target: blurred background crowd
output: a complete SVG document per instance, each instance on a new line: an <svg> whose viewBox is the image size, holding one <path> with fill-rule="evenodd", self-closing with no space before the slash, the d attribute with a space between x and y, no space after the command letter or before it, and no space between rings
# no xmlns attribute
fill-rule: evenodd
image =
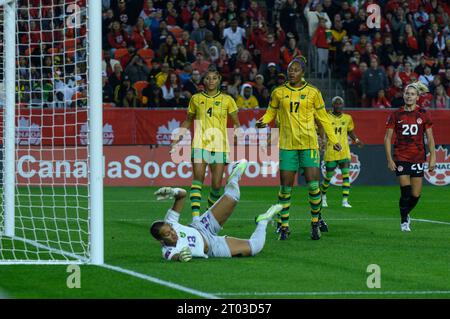
<svg viewBox="0 0 450 319"><path fill-rule="evenodd" d="M402 90L408 83L420 81L427 85L430 92L422 96L419 103L425 108L450 108L450 6L446 0L273 0L266 1L248 0L197 0L175 1L151 0L103 0L103 97L106 104L114 107L187 108L190 97L203 89L202 78L209 68L218 70L223 77L221 90L233 96L240 108L267 108L272 89L286 81L286 68L291 59L304 55L308 62L305 79L318 87L328 103L335 94L344 96L348 107L393 108L403 105ZM19 11L19 37L21 57L18 62L21 100L29 105L43 103L47 107L83 107L86 103L86 29L83 23L77 28L65 28L62 17L68 0L21 0L21 6L37 6L35 11L25 10ZM368 8L372 3L379 6L380 24L373 26ZM72 1L82 7L86 1Z"/></svg>

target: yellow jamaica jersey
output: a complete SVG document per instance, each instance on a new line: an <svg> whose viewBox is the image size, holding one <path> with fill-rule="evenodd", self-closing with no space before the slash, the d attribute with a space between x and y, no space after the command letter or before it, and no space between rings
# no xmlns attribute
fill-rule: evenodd
<svg viewBox="0 0 450 319"><path fill-rule="evenodd" d="M213 96L209 96L204 91L193 95L190 100L188 111L189 115L194 115L194 138L192 143L192 147L202 149L209 151L222 152L229 152L229 147L227 133L227 123L228 115L232 113L237 112L238 108L233 98L226 94L219 92Z"/></svg>
<svg viewBox="0 0 450 319"><path fill-rule="evenodd" d="M354 131L354 124L351 115L342 113L338 116L334 115L331 111L328 114L336 136L338 140L342 147L342 151L338 152L333 149L333 143L328 140L327 143L324 158L325 161L336 161L344 159L350 159L351 157L350 150L348 142L348 132Z"/></svg>
<svg viewBox="0 0 450 319"><path fill-rule="evenodd" d="M287 83L278 87L273 90L269 107L262 119L262 122L267 124L273 121L277 117L279 125L279 145L280 149L289 150L318 149L318 139L316 130L315 119L322 125L328 137L331 142L337 143L337 139L325 108L325 105L320 91L315 87L305 82L304 85L298 88L294 88Z"/></svg>

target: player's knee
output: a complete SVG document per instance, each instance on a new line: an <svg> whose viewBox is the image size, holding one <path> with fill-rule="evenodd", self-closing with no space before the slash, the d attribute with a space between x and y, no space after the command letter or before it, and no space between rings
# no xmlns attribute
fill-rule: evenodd
<svg viewBox="0 0 450 319"><path fill-rule="evenodd" d="M309 191L313 191L311 192L318 190L319 188L319 182L317 181L310 181L312 182L308 182L308 187Z"/></svg>
<svg viewBox="0 0 450 319"><path fill-rule="evenodd" d="M254 256L261 252L264 246L265 242L266 241L260 241L252 239L251 238L248 242L250 248L249 253L250 256ZM245 253L243 253L243 256L245 256Z"/></svg>
<svg viewBox="0 0 450 319"><path fill-rule="evenodd" d="M288 186L286 186L282 185L281 187L280 185L280 192L283 194L291 194L292 190L292 187Z"/></svg>

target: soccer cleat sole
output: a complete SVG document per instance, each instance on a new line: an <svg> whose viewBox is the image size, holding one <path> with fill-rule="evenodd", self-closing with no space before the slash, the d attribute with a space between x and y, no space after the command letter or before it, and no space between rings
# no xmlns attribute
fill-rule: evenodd
<svg viewBox="0 0 450 319"><path fill-rule="evenodd" d="M240 179L244 173L248 165L248 161L245 159L241 159L243 160L238 161L233 168L233 169L230 175L227 180L227 183L229 183L235 176L239 174L240 175L239 178Z"/></svg>

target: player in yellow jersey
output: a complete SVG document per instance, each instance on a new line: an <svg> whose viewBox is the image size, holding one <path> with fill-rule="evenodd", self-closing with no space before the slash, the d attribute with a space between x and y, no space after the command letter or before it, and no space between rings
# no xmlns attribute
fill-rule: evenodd
<svg viewBox="0 0 450 319"><path fill-rule="evenodd" d="M321 231L328 231L327 225L321 217L321 195L319 186L320 172L320 164L318 138L315 126L315 119L321 124L336 150L341 150L327 113L321 93L318 89L306 82L303 77L306 64L306 60L302 58L293 60L288 66L288 82L274 89L272 93L268 109L265 114L257 123L257 127L265 127L276 118L280 129L279 137L280 159L280 190L278 195L279 203L283 205L279 229L279 240L285 240L289 238L289 212L292 188L294 184L296 174L299 169L303 170L309 191L309 201L311 208L311 239L316 240L320 239Z"/></svg>
<svg viewBox="0 0 450 319"><path fill-rule="evenodd" d="M202 188L205 176L206 169L208 165L211 173L211 187L210 194L208 198L208 208L212 206L220 197L220 192L225 165L227 164L229 150L229 146L227 134L227 123L228 117L230 117L236 131L240 126L238 115L238 108L233 98L229 95L223 93L219 90L220 86L221 78L220 74L214 70L209 70L204 79L205 91L192 96L189 103L187 119L182 123L181 128L188 129L195 120L194 131L194 137L192 143L192 152L191 157L193 165L193 178L190 195L192 214L194 221L199 220L202 195ZM173 152L176 144L183 139L182 133L171 143L171 152Z"/></svg>
<svg viewBox="0 0 450 319"><path fill-rule="evenodd" d="M348 201L350 189L350 180L349 176L351 157L348 139L348 135L358 147L363 147L363 142L358 138L354 132L355 125L351 116L342 112L344 101L342 97L337 96L332 99L332 110L328 113L336 135L343 149L339 152L336 152L333 148L333 142L328 141L326 144L326 148L324 158L326 169L326 175L321 185L322 199L322 207L328 207L326 194L331 180L337 166L341 170L342 178L342 193L343 197L342 204L343 207L352 208Z"/></svg>

